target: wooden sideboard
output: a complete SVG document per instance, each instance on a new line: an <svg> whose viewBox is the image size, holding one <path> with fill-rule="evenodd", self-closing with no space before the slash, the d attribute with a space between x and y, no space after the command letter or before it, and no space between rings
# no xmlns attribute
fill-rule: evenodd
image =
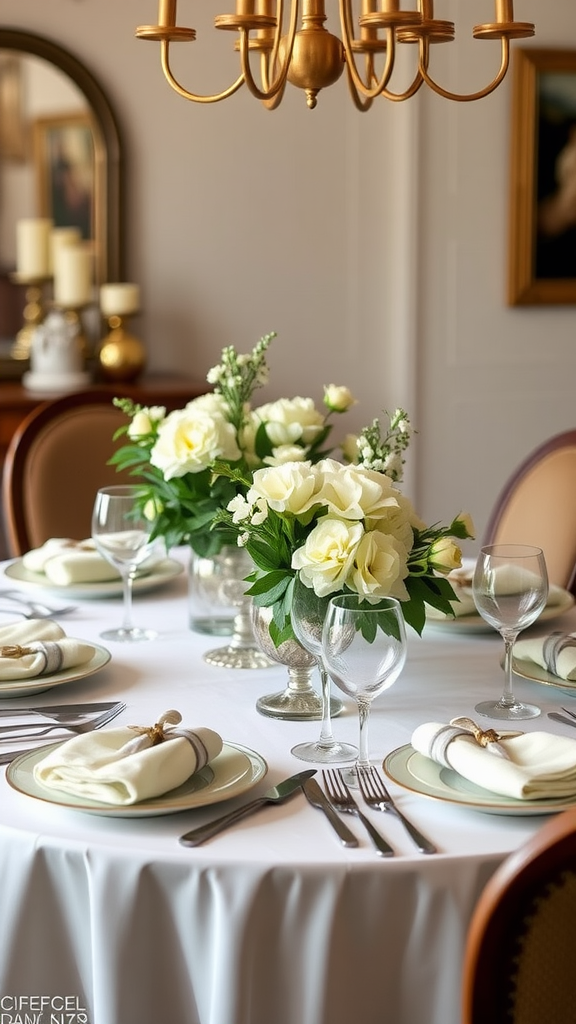
<svg viewBox="0 0 576 1024"><path fill-rule="evenodd" d="M203 394L210 389L205 381L200 382L182 377L149 375L133 383L96 383L85 387L82 391L99 390L109 391L111 403L114 397L128 397L143 405L155 405L164 406L169 411L182 407L193 398ZM29 391L18 381L0 381L0 477L8 447L13 436L20 424L31 411L46 401L61 396L57 393L41 394ZM3 526L3 518L0 507L0 558L8 557Z"/></svg>

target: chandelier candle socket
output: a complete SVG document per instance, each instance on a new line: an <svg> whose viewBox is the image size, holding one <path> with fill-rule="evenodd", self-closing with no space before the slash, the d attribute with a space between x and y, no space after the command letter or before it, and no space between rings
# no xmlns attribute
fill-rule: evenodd
<svg viewBox="0 0 576 1024"><path fill-rule="evenodd" d="M495 21L473 26L473 39L500 41L500 65L491 81L479 91L461 94L450 91L435 81L430 71L432 44L452 42L456 39L456 23L435 18L433 0L419 0L408 9L402 9L398 0L340 0L338 35L326 29L325 0L291 0L290 5L277 0L237 0L235 13L219 14L214 17L214 28L238 34L232 47L239 55L240 70L237 79L219 93L204 96L188 91L175 78L170 67L170 42L196 41L196 29L177 26L177 0L159 0L158 25L140 25L136 30L137 38L161 42L161 67L170 86L187 100L203 103L216 102L231 96L245 84L251 93L269 109L275 109L281 102L287 83L304 90L309 109L316 107L319 91L338 82L346 66L349 91L358 110L367 111L378 96L397 101L412 98L424 83L444 98L463 101L483 98L496 89L507 73L510 57L510 40L534 36L534 24L514 20L513 0L495 0ZM395 92L391 84L398 44L415 44L414 74L410 85L402 92ZM260 83L254 76L253 65L260 66ZM328 4L333 20L337 4Z"/></svg>

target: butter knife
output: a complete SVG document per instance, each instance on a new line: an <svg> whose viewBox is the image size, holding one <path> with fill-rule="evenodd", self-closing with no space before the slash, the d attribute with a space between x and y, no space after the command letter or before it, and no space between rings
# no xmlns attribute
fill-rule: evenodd
<svg viewBox="0 0 576 1024"><path fill-rule="evenodd" d="M358 847L359 843L356 837L338 815L335 809L322 790L315 779L308 779L302 786L304 792L310 804L316 808L322 810L336 833L342 844L347 847Z"/></svg>

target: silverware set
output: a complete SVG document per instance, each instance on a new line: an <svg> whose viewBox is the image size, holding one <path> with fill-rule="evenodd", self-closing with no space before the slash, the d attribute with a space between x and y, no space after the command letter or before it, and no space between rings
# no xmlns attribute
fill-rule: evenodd
<svg viewBox="0 0 576 1024"><path fill-rule="evenodd" d="M568 709L563 707L560 709L566 714L562 715L556 712L549 712L548 717L552 720L571 726L576 727L576 714Z"/></svg>
<svg viewBox="0 0 576 1024"><path fill-rule="evenodd" d="M75 734L79 734L99 729L111 722L127 707L124 702L113 702L106 705L96 704L62 706L42 709L37 708L14 711L3 709L1 715L26 718L32 714L39 716L39 723L25 721L11 725L0 727L0 741L14 742L24 739L30 741L42 740L54 730L62 730ZM36 745L25 749L9 750L0 753L0 765L8 764L18 756L36 749ZM44 725L42 718L48 719ZM83 709L79 714L77 708ZM94 715L95 710L100 713Z"/></svg>
<svg viewBox="0 0 576 1024"><path fill-rule="evenodd" d="M0 590L0 613L19 615L27 619L38 619L50 618L70 613L76 609L76 605L55 606L26 599L18 590ZM2 599L6 600L7 606L2 607Z"/></svg>

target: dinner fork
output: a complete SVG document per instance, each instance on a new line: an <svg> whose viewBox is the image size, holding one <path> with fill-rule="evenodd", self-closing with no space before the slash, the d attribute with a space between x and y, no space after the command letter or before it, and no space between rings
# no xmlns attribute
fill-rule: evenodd
<svg viewBox="0 0 576 1024"><path fill-rule="evenodd" d="M576 714L568 709L563 707L560 709L563 711L572 718L576 720Z"/></svg>
<svg viewBox="0 0 576 1024"><path fill-rule="evenodd" d="M119 702L95 718L87 720L81 717L75 721L61 721L50 723L39 728L34 722L27 725L7 726L0 728L1 740L34 739L41 738L55 730L64 730L79 734L97 729L107 724L120 714L127 706L123 703ZM22 732L23 729L32 729L34 732Z"/></svg>
<svg viewBox="0 0 576 1024"><path fill-rule="evenodd" d="M399 819L421 853L430 854L437 852L437 848L411 823L397 807L383 782L372 765L368 768L358 767L358 781L363 798L367 805L378 810L391 813Z"/></svg>
<svg viewBox="0 0 576 1024"><path fill-rule="evenodd" d="M327 769L322 772L324 784L329 797L334 805L339 811L357 816L364 826L379 854L386 857L394 856L394 850L361 811L342 778L340 773L331 769Z"/></svg>

